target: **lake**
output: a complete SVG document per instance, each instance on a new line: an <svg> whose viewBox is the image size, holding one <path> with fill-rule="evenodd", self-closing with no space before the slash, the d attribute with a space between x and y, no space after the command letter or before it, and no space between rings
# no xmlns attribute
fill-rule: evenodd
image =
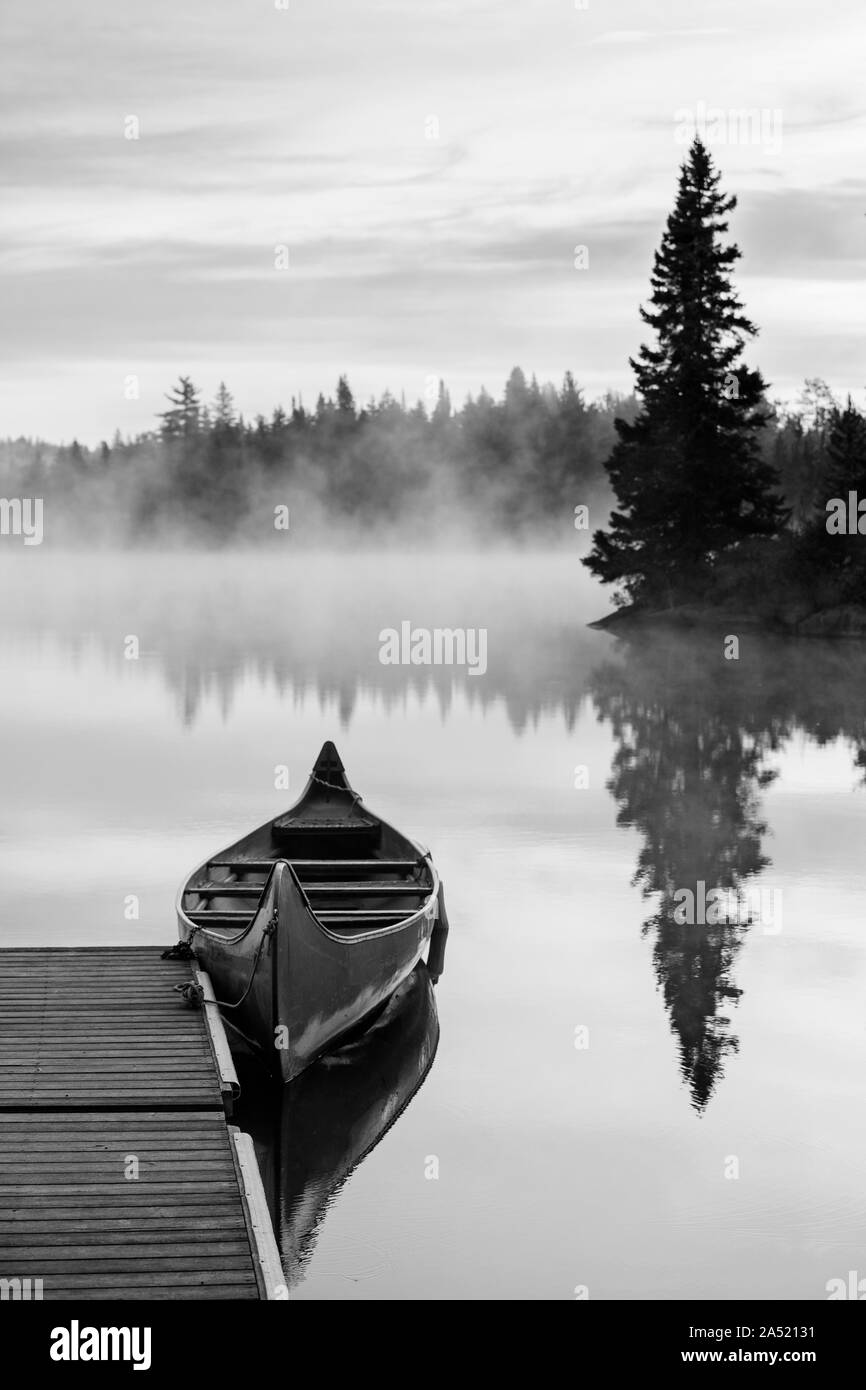
<svg viewBox="0 0 866 1390"><path fill-rule="evenodd" d="M379 814L430 847L445 883L451 928L443 973L435 989L420 970L369 1035L274 1099L250 1089L244 1100L275 1209L293 1298L824 1299L827 1281L864 1267L866 1124L861 1085L866 1061L863 843L866 830L866 661L857 648L740 635L739 660L725 660L721 636L617 638L586 626L610 605L573 554L508 553L329 556L149 555L66 557L42 549L0 562L0 736L5 789L0 822L3 945L165 944L173 940L175 890L192 866L296 799L324 739L335 740L351 782ZM380 632L403 624L486 630L486 669L382 664ZM738 911L709 912L712 888L737 899ZM703 920L678 921L686 892Z"/></svg>

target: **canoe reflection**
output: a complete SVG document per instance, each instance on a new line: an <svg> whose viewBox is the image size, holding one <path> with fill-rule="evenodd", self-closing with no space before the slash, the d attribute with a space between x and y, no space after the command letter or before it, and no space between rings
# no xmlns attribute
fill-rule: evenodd
<svg viewBox="0 0 866 1390"><path fill-rule="evenodd" d="M396 991L374 1023L363 1034L318 1061L287 1086L275 1087L249 1062L237 1061L243 1091L234 1121L253 1138L289 1289L302 1281L324 1216L350 1174L381 1140L418 1092L432 1065L439 1039L439 1023L430 974L422 961Z"/></svg>

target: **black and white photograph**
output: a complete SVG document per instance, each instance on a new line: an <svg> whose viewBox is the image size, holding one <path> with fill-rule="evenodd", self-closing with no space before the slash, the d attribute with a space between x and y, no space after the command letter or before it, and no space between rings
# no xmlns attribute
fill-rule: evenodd
<svg viewBox="0 0 866 1390"><path fill-rule="evenodd" d="M866 1300L866 204L865 13L860 0L426 0L80 0L3 0L0 247L0 1329L17 1329L22 1366L49 1373L228 1371L225 1328L248 1328L245 1369L306 1323L283 1302L571 1302L570 1329L626 1366L831 1364L854 1324L834 1303Z"/></svg>

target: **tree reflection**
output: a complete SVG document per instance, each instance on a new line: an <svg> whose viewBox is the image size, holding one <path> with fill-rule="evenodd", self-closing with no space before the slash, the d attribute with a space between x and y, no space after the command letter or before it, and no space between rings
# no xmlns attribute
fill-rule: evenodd
<svg viewBox="0 0 866 1390"><path fill-rule="evenodd" d="M777 776L767 759L790 729L787 719L779 714L774 685L755 679L754 667L724 661L720 643L668 641L661 645L650 640L627 644L622 663L607 662L592 676L592 694L599 716L610 722L617 744L608 788L618 804L617 825L637 828L643 838L633 882L656 904L642 931L653 937L653 965L678 1048L681 1070L696 1110L703 1112L723 1073L725 1057L738 1049L729 1010L740 994L732 974L748 926L737 922L689 925L675 921L675 892L688 888L699 897L699 882L739 893L746 881L762 873L771 862L761 847L768 828L760 813L761 794Z"/></svg>

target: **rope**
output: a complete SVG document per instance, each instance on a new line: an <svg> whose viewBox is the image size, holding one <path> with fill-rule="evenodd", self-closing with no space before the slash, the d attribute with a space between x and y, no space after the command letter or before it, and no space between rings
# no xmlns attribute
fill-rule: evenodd
<svg viewBox="0 0 866 1390"><path fill-rule="evenodd" d="M198 1007L210 1004L226 1009L237 1009L247 997L252 987L266 941L276 930L278 919L275 911L264 929L257 947L250 974L245 989L238 999L233 1003L215 998L211 1000L205 998L203 988L192 981L174 985L174 990L178 992L192 1005ZM188 957L185 952L178 952L174 958L186 959L195 955L190 949ZM171 952L163 952L163 958L171 958ZM180 942L180 947L188 944L185 942ZM192 931L201 930L197 925Z"/></svg>
<svg viewBox="0 0 866 1390"><path fill-rule="evenodd" d="M205 1002L204 991L201 985L191 981L185 983L177 984L173 988L183 996L190 1005L198 1007Z"/></svg>
<svg viewBox="0 0 866 1390"><path fill-rule="evenodd" d="M342 791L351 796L353 806L362 799L361 795L344 786L340 786L326 781L313 772L310 775L310 780L330 790L337 791Z"/></svg>
<svg viewBox="0 0 866 1390"><path fill-rule="evenodd" d="M161 953L161 959L166 960L172 960L177 959L186 960L194 958L194 952L190 944L193 934L200 929L194 925L187 940L179 940L175 945Z"/></svg>
<svg viewBox="0 0 866 1390"><path fill-rule="evenodd" d="M277 916L275 911L264 929L258 945L251 972L245 989L239 999L233 1003L216 999L208 1002L212 1002L223 1008L230 1009L236 1009L244 1002L251 989L266 941L274 932L277 926Z"/></svg>

